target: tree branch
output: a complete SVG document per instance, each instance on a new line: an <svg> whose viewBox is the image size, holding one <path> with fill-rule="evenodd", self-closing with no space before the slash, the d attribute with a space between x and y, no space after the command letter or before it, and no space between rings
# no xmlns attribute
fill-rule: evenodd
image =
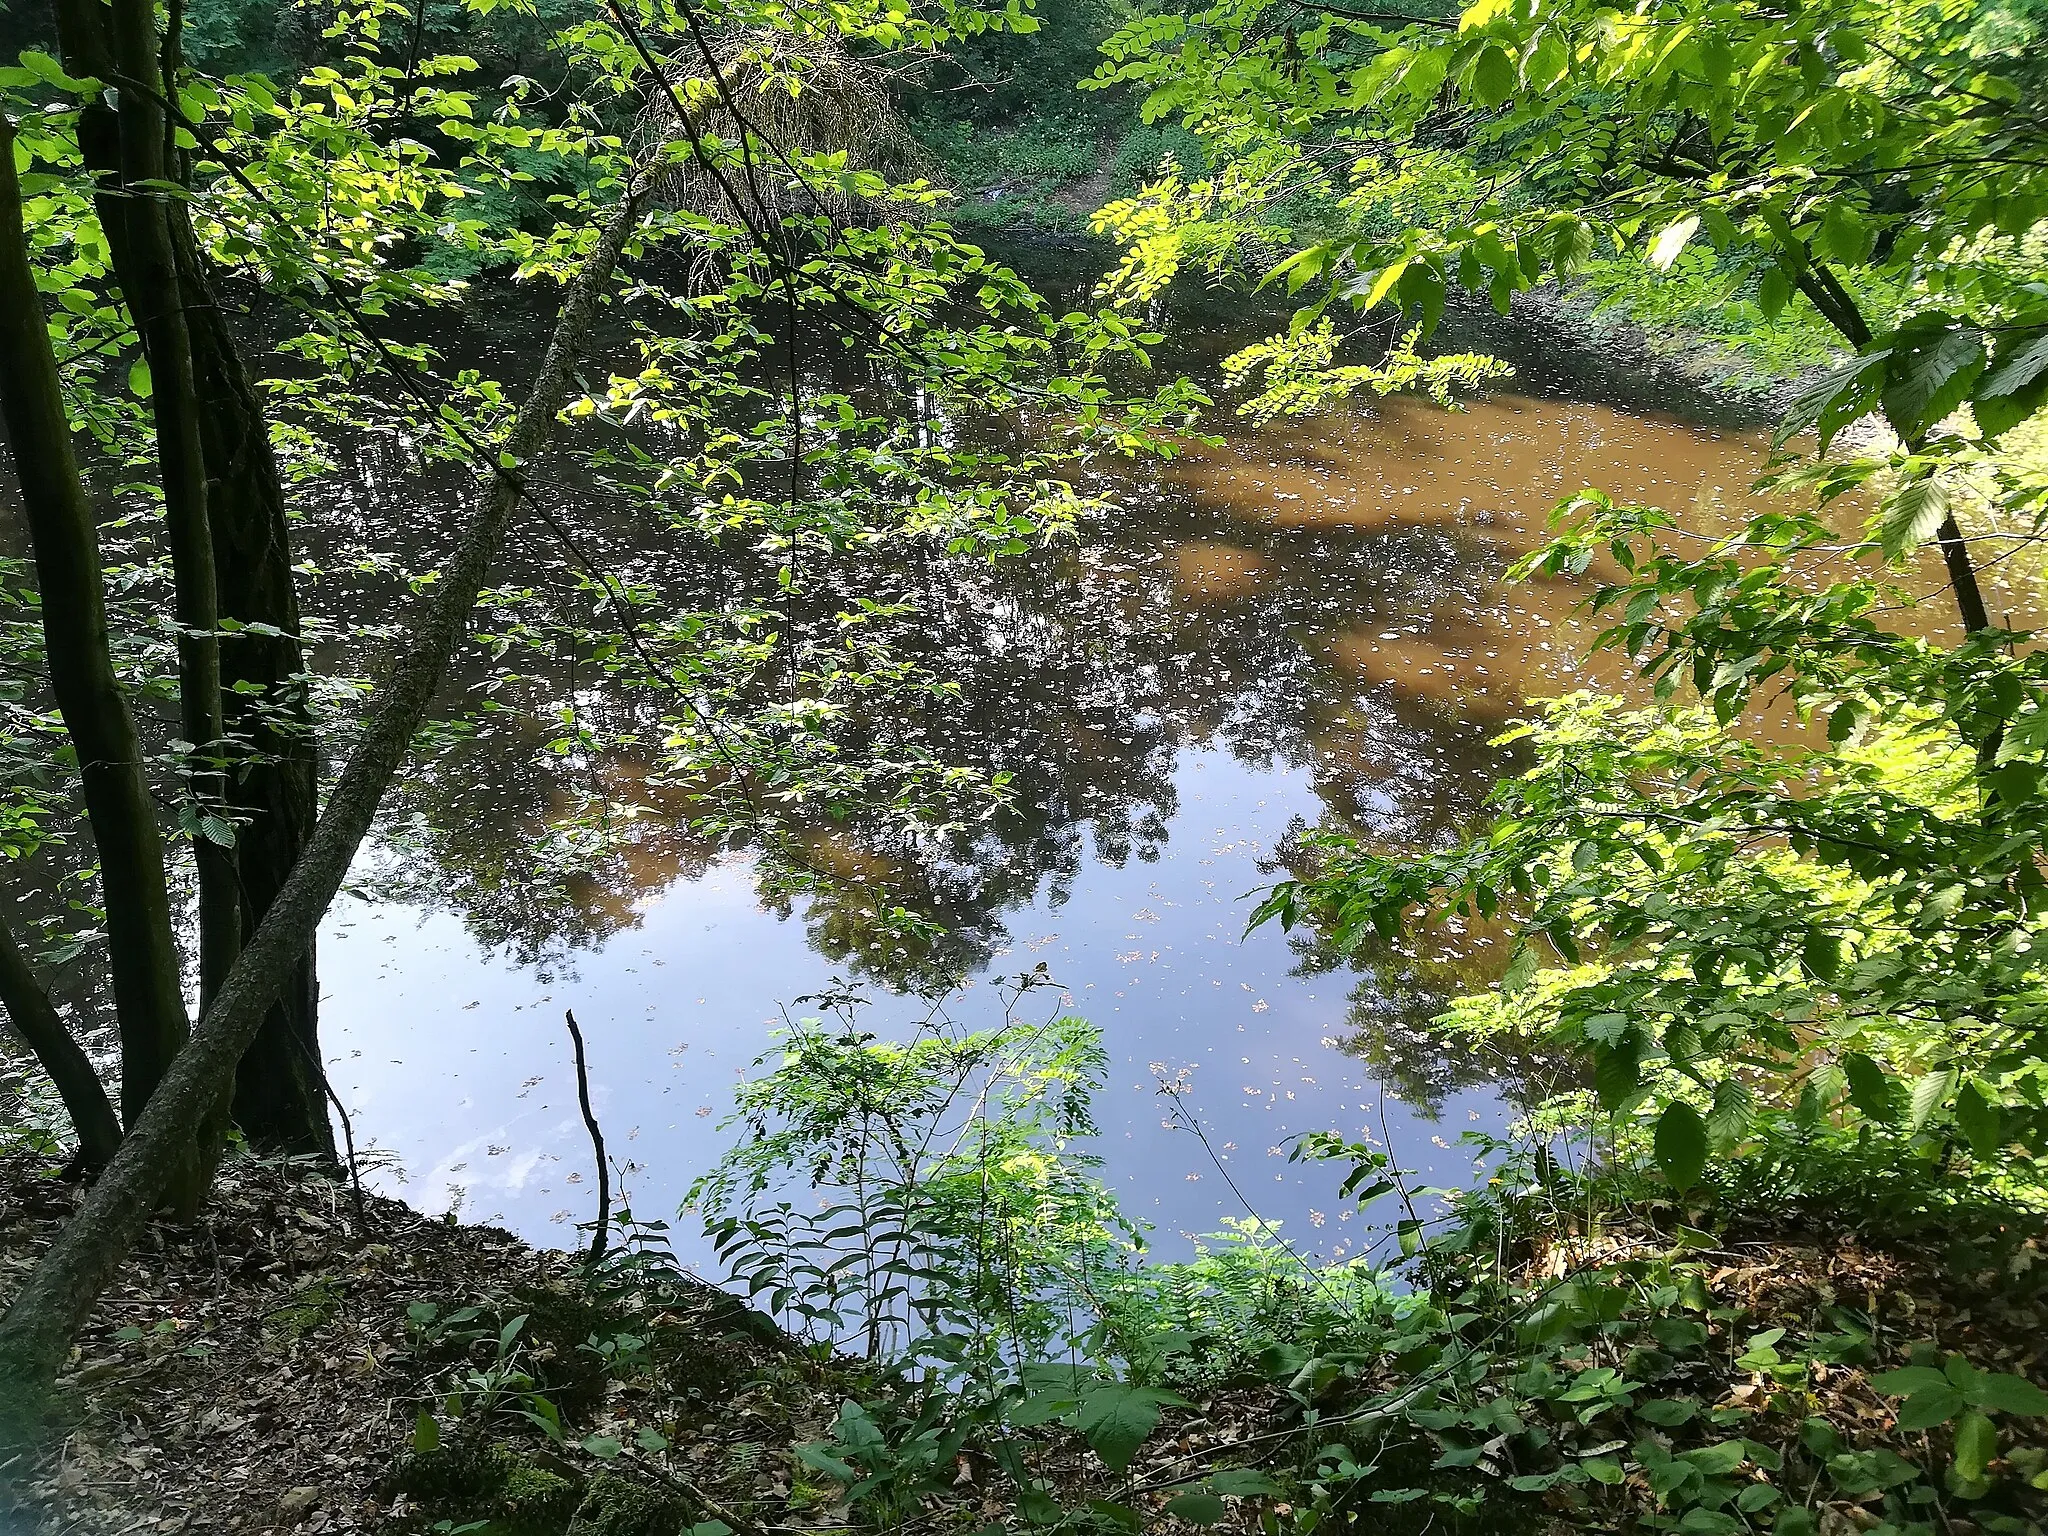
<svg viewBox="0 0 2048 1536"><path fill-rule="evenodd" d="M78 1139L78 1164L83 1170L96 1171L110 1163L121 1141L121 1124L86 1052L70 1032L5 922L0 920L0 1002L14 1030L53 1081L70 1117Z"/></svg>

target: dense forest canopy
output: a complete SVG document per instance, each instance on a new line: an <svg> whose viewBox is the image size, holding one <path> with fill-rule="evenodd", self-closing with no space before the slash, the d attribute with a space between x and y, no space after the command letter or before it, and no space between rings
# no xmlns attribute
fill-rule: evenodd
<svg viewBox="0 0 2048 1536"><path fill-rule="evenodd" d="M899 900L862 865L910 849L939 871L1005 815L1027 881L1060 867L1027 764L1002 762L965 695L933 615L980 605L991 651L1084 525L1118 515L1105 465L1173 459L1197 436L1411 390L1448 409L1503 375L1492 356L1435 345L1447 309L1562 288L1737 340L1757 366L1794 374L1755 512L1720 530L1586 486L1514 578L1595 577L1596 646L1642 686L1547 701L1506 737L1521 756L1472 827L1314 828L1248 917L1298 929L1313 964L1435 963L1463 995L1408 1052L1497 1046L1557 1066L1475 1190L1416 1191L1387 1148L1315 1133L1292 1156L1337 1165L1346 1201L1398 1210L1363 1257L1315 1267L1258 1220L1194 1265L1148 1265L1086 1147L1103 1043L1028 971L981 1028L936 1006L907 1042L866 1033L850 988L769 1055L736 1104L737 1147L694 1195L737 1279L830 1362L850 1349L867 1374L795 1457L853 1523L1429 1527L2037 1531L2048 1467L2038 1360L1907 1339L1835 1295L1785 1320L1714 1294L1738 1228L1780 1245L1816 1209L1868 1236L1943 1235L1954 1277L2025 1274L2045 1209L2048 661L1986 598L1988 570L2038 572L2048 495L2048 77L2033 3L1482 0L1460 12L1241 0L1194 12L1146 5L622 0L304 5L62 0L8 14L19 61L0 71L0 389L24 538L3 565L0 1008L63 1106L63 1159L92 1187L13 1292L0 1333L0 1430L29 1444L80 1328L153 1218L193 1219L230 1144L336 1166L313 939L379 816L402 802L452 845L482 842L406 768L505 714L577 782L526 823L525 867L587 872L649 815L672 863L746 846L771 898L803 901L851 970L941 996L975 943L972 901ZM516 1320L463 1333L431 1306L408 1325L423 1375L411 1455L529 1435L610 1466L623 1438L574 1434ZM1291 319L1204 379L1160 367L1162 293L1190 282L1291 297ZM1106 271L1086 303L1063 309L968 229L1038 222L1092 230ZM600 1209L581 1285L653 1313L682 1293L657 1224ZM1132 1464L1166 1418L1228 1388L1257 1392L1266 1427ZM414 525L404 539L350 502L370 461ZM666 1489L673 1436L646 1424L628 1461ZM470 860L495 900L550 910L478 847ZM569 1342L637 1381L652 1357L596 1333ZM312 525L348 528L348 570L302 557ZM1497 939L1503 975L1463 969L1451 933ZM1213 642L1227 668L1279 653L1255 634ZM546 322L490 346L493 304ZM497 1372L437 1376L440 1347ZM1166 1115L1202 1134L1169 1081Z"/></svg>

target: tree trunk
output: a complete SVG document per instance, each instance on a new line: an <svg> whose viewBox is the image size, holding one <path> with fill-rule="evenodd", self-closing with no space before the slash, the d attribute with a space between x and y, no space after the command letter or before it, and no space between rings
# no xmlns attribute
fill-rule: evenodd
<svg viewBox="0 0 2048 1536"><path fill-rule="evenodd" d="M639 194L628 191L569 287L540 370L516 420L480 503L464 523L431 594L376 691L369 721L303 853L269 910L104 1175L31 1272L0 1323L0 1444L28 1439L75 1333L126 1256L165 1189L170 1159L187 1146L229 1088L236 1065L270 1009L281 980L305 953L423 720L448 664L466 634L469 615L524 485L524 465L546 446L570 386L574 361L597 311L600 295L638 222ZM12 242L8 260L27 274L18 216L10 228L0 219L0 242ZM46 360L48 339L36 324Z"/></svg>
<svg viewBox="0 0 2048 1536"><path fill-rule="evenodd" d="M1854 298L1828 266L1807 259L1794 274L1795 285L1858 353L1865 350L1874 337ZM1990 620L1965 537L1952 512L1946 516L1936 535L1966 637L1990 627ZM1906 445L1917 452L1924 444L1917 442ZM1997 754L1994 743L1986 759Z"/></svg>
<svg viewBox="0 0 2048 1536"><path fill-rule="evenodd" d="M222 774L207 761L222 753L219 607L193 351L171 232L167 113L155 100L163 75L153 0L114 0L110 36L118 90L118 144L124 238L116 275L141 339L152 379L151 398L168 541L172 556L182 733L189 746L184 788L205 816L215 819L222 806ZM240 947L240 905L231 855L223 842L201 834L192 838L200 893L200 1004L203 1011ZM131 1124L166 1063L147 1061L136 1074L123 1061L123 1112Z"/></svg>
<svg viewBox="0 0 2048 1536"><path fill-rule="evenodd" d="M0 921L0 1002L13 1028L54 1083L70 1117L78 1140L78 1166L96 1172L111 1160L121 1140L121 1124L86 1052L66 1027L63 1018L41 985L7 925Z"/></svg>
<svg viewBox="0 0 2048 1536"><path fill-rule="evenodd" d="M254 931L305 844L318 813L317 740L305 681L299 615L284 500L262 403L216 294L183 204L173 202L167 212L193 366L219 614L244 626L264 625L276 635L242 628L219 638L221 721L230 767L219 787L240 825L228 861L238 886L239 936ZM269 1150L334 1159L335 1147L321 1070L314 953L294 968L239 1070L232 1116L252 1143ZM80 142L85 160L107 190L98 201L118 274L135 269L118 198L120 129L113 113L97 98L81 111ZM54 6L66 68L81 77L109 78L115 73L110 10L98 0L57 0ZM218 945L231 928L217 910L213 962L201 967L217 981L224 963Z"/></svg>
<svg viewBox="0 0 2048 1536"><path fill-rule="evenodd" d="M312 832L318 813L318 755L305 667L285 503L262 403L213 289L183 209L173 209L173 231L193 348L208 485L209 517L222 616L247 627L223 636L220 649L224 726L232 747L225 794L241 821L233 854L239 878L243 932L253 932L269 909ZM335 1159L317 1028L318 992L312 946L291 972L238 1070L232 1117L258 1148Z"/></svg>
<svg viewBox="0 0 2048 1536"><path fill-rule="evenodd" d="M188 1028L160 834L133 719L111 664L96 526L79 477L56 368L27 250L11 120L0 114L0 360L0 395L33 549L52 691L78 760L87 814L100 861L112 984L122 1040L124 1105L139 1108L183 1042Z"/></svg>

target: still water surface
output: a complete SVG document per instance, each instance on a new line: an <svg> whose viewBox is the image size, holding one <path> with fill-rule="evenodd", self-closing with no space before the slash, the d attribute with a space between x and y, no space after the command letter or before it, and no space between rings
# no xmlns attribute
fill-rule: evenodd
<svg viewBox="0 0 2048 1536"><path fill-rule="evenodd" d="M1518 1066L1444 1050L1419 1032L1450 983L1391 961L1366 971L1316 966L1274 927L1244 935L1248 893L1285 874L1275 856L1291 828L1341 823L1408 845L1450 834L1507 761L1489 742L1533 698L1580 687L1579 583L1503 587L1505 566L1541 539L1549 509L1585 484L1721 522L1763 465L1765 434L1653 379L1612 373L1557 334L1489 316L1443 338L1513 360L1514 383L1457 414L1403 398L1361 405L1309 423L1225 427L1229 443L1104 485L1122 504L1066 548L946 590L931 614L962 676L960 731L1017 774L1021 806L961 863L910 869L821 837L815 850L947 917L971 980L951 1011L970 1025L997 1021L994 980L1045 963L1074 1010L1102 1027L1113 1068L1096 1107L1106 1174L1164 1256L1253 1206L1314 1252L1352 1251L1362 1222L1336 1200L1336 1175L1286 1162L1286 1138L1319 1127L1387 1141L1424 1182L1463 1183L1474 1164L1461 1132L1500 1129L1512 1114ZM389 1159L379 1178L420 1206L494 1219L535 1240L566 1244L590 1213L593 1184L561 1013L573 1007L590 1041L597 1108L638 1213L670 1218L692 1178L718 1158L733 1087L802 998L848 973L844 917L821 900L764 901L748 858L653 837L618 881L547 910L504 921L505 890L480 895L462 850L513 829L534 737L478 742L437 793L457 811L435 838L388 836L365 856L366 892L337 906L321 941L325 1043L358 1137ZM1272 317L1199 301L1174 317L1193 372L1266 331ZM870 981L867 1028L904 1029L924 1008ZM1176 1077L1203 1134L1175 1127L1159 1083ZM687 1217L675 1226L684 1257L710 1262ZM1459 975L1483 978L1491 959L1476 935Z"/></svg>

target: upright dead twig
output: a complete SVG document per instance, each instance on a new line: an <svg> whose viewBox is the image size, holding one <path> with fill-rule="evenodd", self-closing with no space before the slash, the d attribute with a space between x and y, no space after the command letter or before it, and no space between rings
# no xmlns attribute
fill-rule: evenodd
<svg viewBox="0 0 2048 1536"><path fill-rule="evenodd" d="M598 1210L587 1262L593 1267L600 1261L607 1247L610 1213L609 1169L600 1125L594 1114L590 1098L584 1040L572 1010L565 1010L565 1018L573 1046L578 1095L583 1118L593 1145L598 1184Z"/></svg>

